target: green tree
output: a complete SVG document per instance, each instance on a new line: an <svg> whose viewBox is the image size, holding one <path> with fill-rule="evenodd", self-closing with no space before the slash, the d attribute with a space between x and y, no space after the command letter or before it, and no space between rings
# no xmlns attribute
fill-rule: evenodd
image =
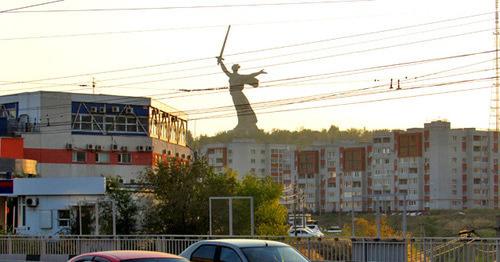
<svg viewBox="0 0 500 262"><path fill-rule="evenodd" d="M286 208L279 203L280 197L282 196L283 190L282 186L272 181L270 177L261 178L251 175L247 175L241 182L237 192L239 196L253 196L256 213L255 211L255 221L256 233L259 235L285 235L287 231L287 226L286 222L287 212Z"/></svg>
<svg viewBox="0 0 500 262"><path fill-rule="evenodd" d="M151 197L147 200L151 207L145 211L144 228L145 232L159 234L208 234L208 196L224 196L233 194L237 185L236 177L230 173L218 174L214 173L212 169L204 159L196 159L192 162L185 162L171 159L164 163L159 163L157 167L145 173L142 179L143 183L149 186L152 191Z"/></svg>
<svg viewBox="0 0 500 262"><path fill-rule="evenodd" d="M124 188L123 184L120 182L119 177L113 177L111 178L107 178L106 184L107 184L106 192L109 199L115 203L116 215L116 233L122 235L127 235L137 233L137 217L139 209L136 200L134 197L132 192ZM113 234L112 214L113 214L111 201L104 201L99 203L101 211L100 214L100 234Z"/></svg>

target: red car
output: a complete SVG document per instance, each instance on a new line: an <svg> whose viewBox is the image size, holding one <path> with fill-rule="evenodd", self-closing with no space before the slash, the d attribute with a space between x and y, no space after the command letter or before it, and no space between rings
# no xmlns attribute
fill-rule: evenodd
<svg viewBox="0 0 500 262"><path fill-rule="evenodd" d="M68 262L188 262L188 260L182 257L171 254L159 252L143 251L103 251L101 252L86 253L75 257L69 260Z"/></svg>

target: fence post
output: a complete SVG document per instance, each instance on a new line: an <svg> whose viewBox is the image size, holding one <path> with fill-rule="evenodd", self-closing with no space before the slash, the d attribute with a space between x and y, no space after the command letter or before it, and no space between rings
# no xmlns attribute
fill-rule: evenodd
<svg viewBox="0 0 500 262"><path fill-rule="evenodd" d="M46 245L48 241L48 238L46 238L42 236L42 237L39 238L40 248L40 255L45 255L46 253Z"/></svg>
<svg viewBox="0 0 500 262"><path fill-rule="evenodd" d="M308 240L308 258L311 259L311 238L307 238Z"/></svg>
<svg viewBox="0 0 500 262"><path fill-rule="evenodd" d="M7 239L7 248L8 254L12 254L12 236L8 236Z"/></svg>
<svg viewBox="0 0 500 262"><path fill-rule="evenodd" d="M495 242L496 242L496 261L499 261L500 257L500 248L499 244L500 232L500 216L497 215L496 218L496 226L495 228L496 232L496 236L497 238Z"/></svg>

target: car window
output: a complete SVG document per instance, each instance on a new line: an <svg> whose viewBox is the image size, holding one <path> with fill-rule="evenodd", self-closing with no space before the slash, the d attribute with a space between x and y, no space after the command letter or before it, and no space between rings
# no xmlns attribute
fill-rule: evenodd
<svg viewBox="0 0 500 262"><path fill-rule="evenodd" d="M222 247L220 253L220 259L219 257L220 262L241 262L241 260L239 256L234 250L230 248Z"/></svg>
<svg viewBox="0 0 500 262"><path fill-rule="evenodd" d="M87 256L79 258L75 260L73 261L75 262L90 262L94 261L91 259L94 257L90 256Z"/></svg>
<svg viewBox="0 0 500 262"><path fill-rule="evenodd" d="M280 262L284 261L289 262L309 262L303 256L294 249L290 247L254 247L250 248L242 248L242 251L246 257L249 262Z"/></svg>
<svg viewBox="0 0 500 262"><path fill-rule="evenodd" d="M100 257L93 257L95 258L91 261L100 262L110 262L110 260Z"/></svg>
<svg viewBox="0 0 500 262"><path fill-rule="evenodd" d="M123 260L120 262L188 262L190 261L184 258L142 258L140 259L133 259Z"/></svg>
<svg viewBox="0 0 500 262"><path fill-rule="evenodd" d="M191 261L196 262L209 262L214 261L216 250L216 246L212 245L203 245L194 251L191 257Z"/></svg>

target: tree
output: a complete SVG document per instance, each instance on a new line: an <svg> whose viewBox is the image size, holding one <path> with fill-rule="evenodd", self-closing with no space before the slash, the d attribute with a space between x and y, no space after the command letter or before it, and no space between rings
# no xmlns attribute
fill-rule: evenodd
<svg viewBox="0 0 500 262"><path fill-rule="evenodd" d="M287 232L287 226L286 222L287 218L287 209L279 203L280 197L282 196L283 190L282 186L272 181L270 177L261 178L251 175L247 175L241 182L238 189L238 196L252 196L254 199L254 203L256 211L255 214L255 222L256 230L258 235L285 235Z"/></svg>
<svg viewBox="0 0 500 262"><path fill-rule="evenodd" d="M187 162L171 159L166 162L159 163L157 167L145 173L142 179L143 183L149 186L152 192L147 200L151 206L147 209L144 222L144 229L147 233L164 234L208 234L208 197L214 195L230 195L234 194L237 182L235 177L232 173L215 174L212 169L204 159L196 159L192 162Z"/></svg>
<svg viewBox="0 0 500 262"><path fill-rule="evenodd" d="M371 222L366 219L362 218L355 218L355 236L364 237L376 237L377 233L377 226L375 223ZM382 216L381 221L381 237L393 237L398 235L398 232L389 225L385 216ZM351 224L345 224L341 233L345 236L351 236Z"/></svg>
<svg viewBox="0 0 500 262"><path fill-rule="evenodd" d="M170 159L145 173L141 180L143 184L148 185L147 189L151 192L143 201L149 204L144 216L143 227L145 233L164 234L209 234L209 197L254 196L255 212L255 224L258 234L273 235L284 235L286 231L286 209L280 205L279 200L282 194L282 186L273 182L271 178L260 179L253 176L248 176L241 181L237 181L237 174L229 169L222 173L215 173L205 159L198 159L188 162ZM235 234L244 235L250 234L250 217L249 200L233 200L233 228ZM212 228L214 234L229 234L228 205L227 200L212 201Z"/></svg>
<svg viewBox="0 0 500 262"><path fill-rule="evenodd" d="M135 199L134 198L132 192L124 188L123 184L120 182L119 177L112 177L106 179L106 191L107 197L110 201L103 201L99 203L100 208L103 212L100 212L100 234L107 234L109 235L113 233L112 217L113 213L111 201L115 202L116 216L116 233L122 235L129 235L137 232L137 217L139 209Z"/></svg>

